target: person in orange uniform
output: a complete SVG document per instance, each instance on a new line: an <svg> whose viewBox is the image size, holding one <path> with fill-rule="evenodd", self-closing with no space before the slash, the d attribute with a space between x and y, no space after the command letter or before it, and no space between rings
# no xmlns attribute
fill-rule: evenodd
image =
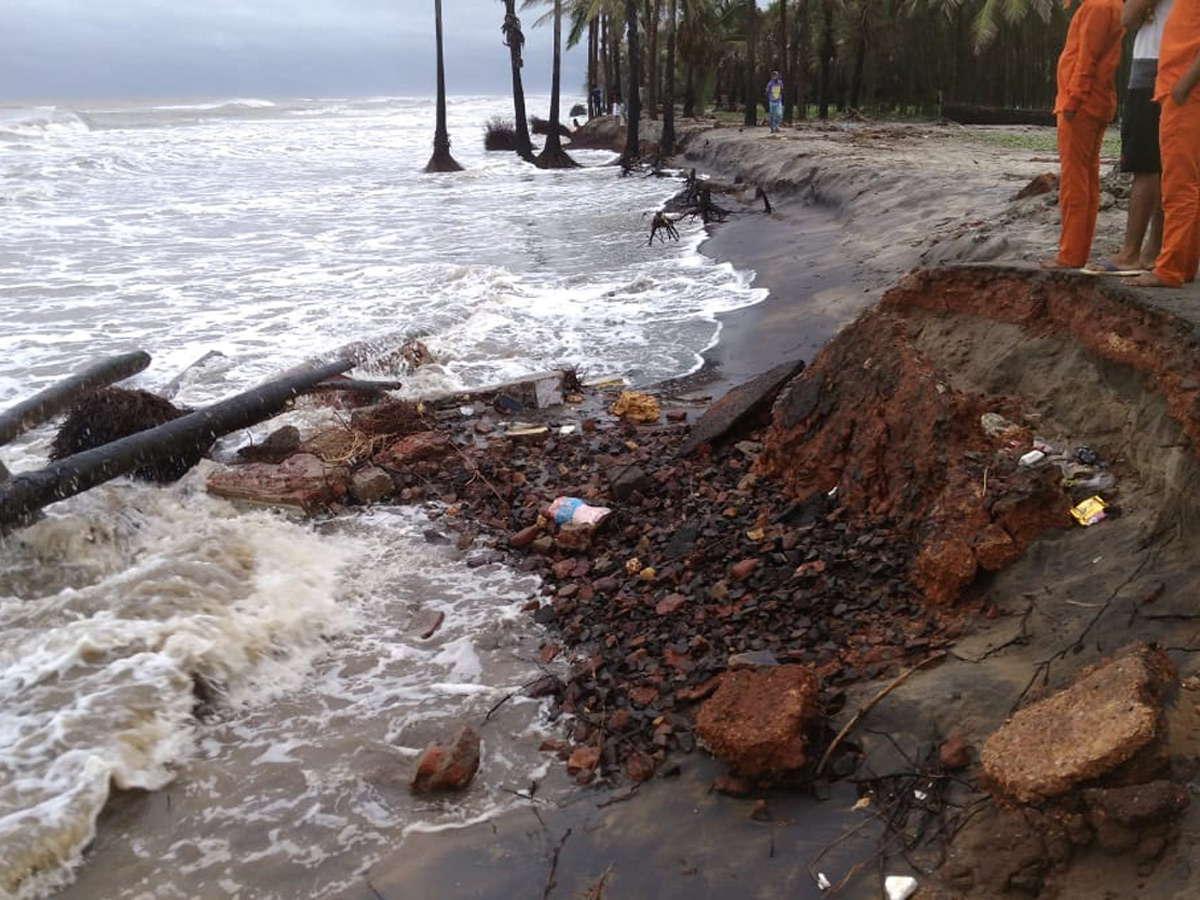
<svg viewBox="0 0 1200 900"><path fill-rule="evenodd" d="M1200 80L1200 0L1176 0L1164 27L1154 98L1161 104L1160 137L1162 168L1163 245L1152 272L1126 280L1127 284L1145 287L1178 287L1195 280L1200 263L1200 91L1196 88Z"/></svg>
<svg viewBox="0 0 1200 900"><path fill-rule="evenodd" d="M1042 263L1044 268L1080 268L1088 261L1099 205L1100 150L1105 130L1116 111L1115 73L1120 60L1123 31L1121 0L1083 0L1070 22L1065 45L1057 64L1057 92L1055 107L1060 165L1059 203L1061 216L1061 229L1057 257Z"/></svg>

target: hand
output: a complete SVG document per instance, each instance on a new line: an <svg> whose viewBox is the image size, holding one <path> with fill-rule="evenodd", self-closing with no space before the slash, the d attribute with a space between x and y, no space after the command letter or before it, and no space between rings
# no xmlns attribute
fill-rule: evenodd
<svg viewBox="0 0 1200 900"><path fill-rule="evenodd" d="M1178 80L1172 88L1170 92L1170 97L1177 106L1182 106L1186 101L1194 86L1186 75Z"/></svg>

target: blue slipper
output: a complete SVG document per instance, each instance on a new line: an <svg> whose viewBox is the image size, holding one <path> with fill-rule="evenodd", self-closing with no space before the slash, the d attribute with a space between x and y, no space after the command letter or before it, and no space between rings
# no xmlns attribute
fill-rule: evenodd
<svg viewBox="0 0 1200 900"><path fill-rule="evenodd" d="M1095 263L1090 263L1080 270L1083 274L1096 275L1127 276L1142 274L1145 270L1138 268L1122 268L1117 266L1110 261L1106 259Z"/></svg>

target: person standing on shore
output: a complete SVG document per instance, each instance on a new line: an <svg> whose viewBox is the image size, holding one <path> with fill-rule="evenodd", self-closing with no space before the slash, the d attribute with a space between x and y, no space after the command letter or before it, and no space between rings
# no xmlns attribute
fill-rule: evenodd
<svg viewBox="0 0 1200 900"><path fill-rule="evenodd" d="M1162 247L1152 272L1125 280L1126 284L1142 287L1178 287L1195 280L1200 264L1200 91L1196 88L1200 80L1200 0L1177 0L1165 22L1154 98L1161 103L1160 143L1162 155L1162 205L1164 218Z"/></svg>
<svg viewBox="0 0 1200 900"><path fill-rule="evenodd" d="M771 77L766 87L766 95L769 118L769 125L771 133L777 133L782 121L783 105L783 83L778 70L771 72Z"/></svg>
<svg viewBox="0 0 1200 900"><path fill-rule="evenodd" d="M1121 249L1109 259L1087 267L1098 274L1112 273L1137 274L1139 270L1151 270L1161 248L1162 238L1159 132L1160 108L1154 97L1159 52L1165 22L1174 0L1126 0L1122 16L1125 29L1136 29L1129 80L1122 116L1120 170L1133 175L1125 235Z"/></svg>
<svg viewBox="0 0 1200 900"><path fill-rule="evenodd" d="M1058 252L1055 258L1042 261L1042 268L1081 268L1088 260L1098 214L1100 153L1105 130L1116 110L1115 73L1120 59L1123 30L1121 0L1083 0L1070 22L1065 45L1057 64L1057 92L1055 107L1060 165L1059 201L1061 224Z"/></svg>

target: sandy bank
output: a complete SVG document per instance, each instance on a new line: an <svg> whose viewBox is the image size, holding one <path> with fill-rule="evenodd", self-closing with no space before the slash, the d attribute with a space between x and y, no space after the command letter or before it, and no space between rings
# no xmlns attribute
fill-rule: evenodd
<svg viewBox="0 0 1200 900"><path fill-rule="evenodd" d="M705 355L719 390L767 369L780 358L809 358L833 334L876 301L902 274L915 268L957 263L993 263L1031 267L1056 248L1058 222L1055 192L1015 200L1015 195L1037 176L1058 170L1054 151L1025 149L1029 146L1053 146L1053 129L1031 127L965 127L952 124L810 123L772 135L765 129L718 128L685 130L679 161L730 182L738 178L746 182L745 209L752 210L753 187L762 186L775 206L771 216L752 211L716 227L702 249L707 254L756 273L755 285L771 291L764 304L720 316L723 328L719 344ZM1102 159L1105 189L1092 254L1097 259L1117 249L1123 236L1125 209L1122 184L1110 174L1117 160ZM1145 292L1145 301L1200 320L1200 289L1177 292Z"/></svg>

